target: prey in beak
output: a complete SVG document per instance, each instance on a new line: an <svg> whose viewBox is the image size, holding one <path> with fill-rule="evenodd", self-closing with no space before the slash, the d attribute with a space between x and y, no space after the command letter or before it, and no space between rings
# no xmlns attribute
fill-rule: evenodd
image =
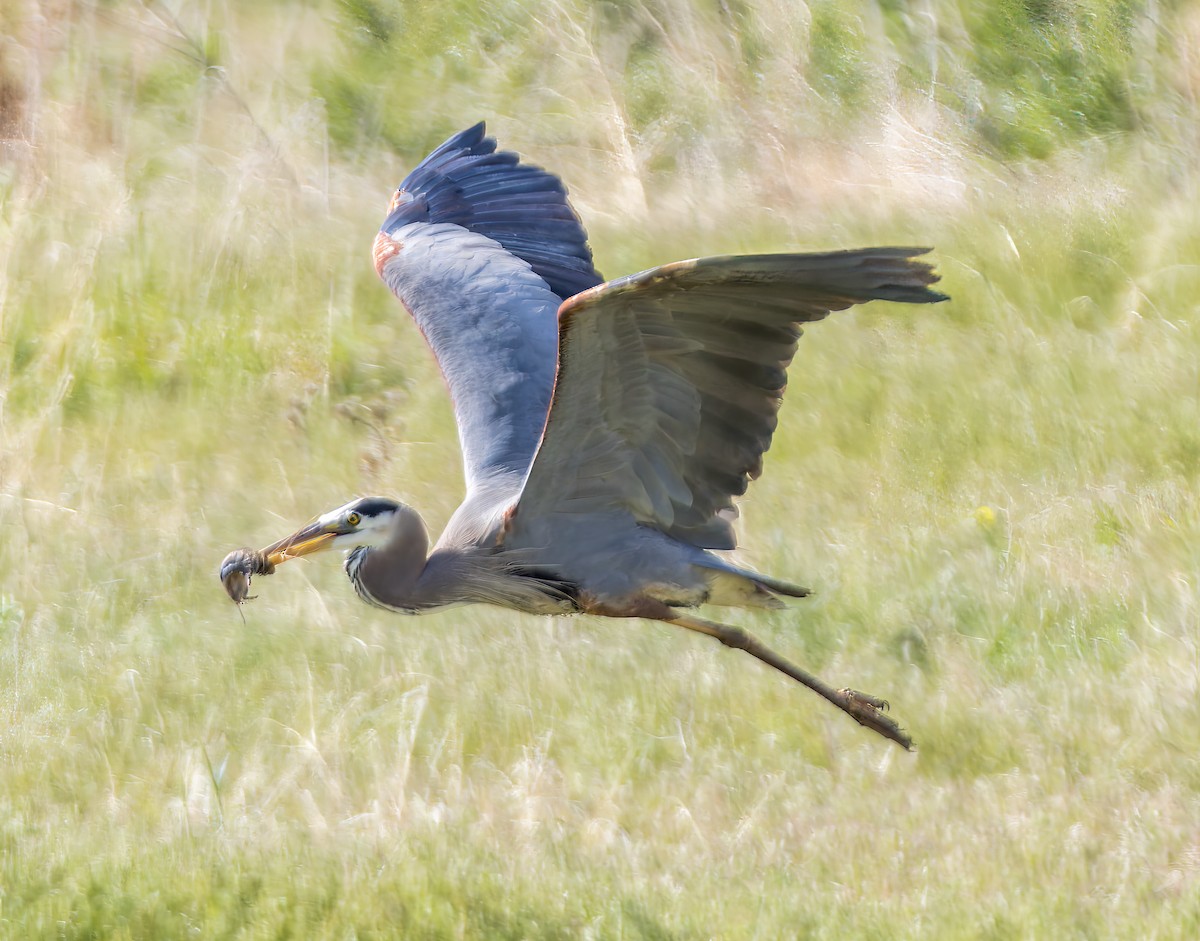
<svg viewBox="0 0 1200 941"><path fill-rule="evenodd" d="M374 545L387 533L398 504L384 498L360 498L321 516L292 534L260 550L241 548L229 553L221 563L219 575L226 592L234 602L240 604L253 598L248 594L252 576L273 574L276 566L284 562L333 548L352 548L356 545Z"/></svg>
<svg viewBox="0 0 1200 941"><path fill-rule="evenodd" d="M229 553L221 563L219 575L226 592L234 602L240 604L254 598L248 594L252 576L272 574L280 563L331 548L337 536L346 534L346 530L335 522L322 517L290 535L260 550L241 548Z"/></svg>

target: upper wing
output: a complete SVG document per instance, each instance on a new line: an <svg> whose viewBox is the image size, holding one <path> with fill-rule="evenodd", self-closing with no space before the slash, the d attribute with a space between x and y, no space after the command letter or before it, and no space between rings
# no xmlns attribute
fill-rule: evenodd
<svg viewBox="0 0 1200 941"><path fill-rule="evenodd" d="M517 495L542 433L552 393L557 355L557 310L562 298L599 283L583 227L567 202L565 189L557 178L536 167L519 164L516 154L497 152L482 123L451 138L426 158L402 183L373 247L377 272L413 316L436 357L453 398L469 492L458 523L470 516L481 526L489 505Z"/></svg>
<svg viewBox="0 0 1200 941"><path fill-rule="evenodd" d="M485 490L500 500L507 489L509 503L519 491L544 428L552 392L556 362L558 298L530 267L492 240L450 224L411 223L393 231L390 244L395 248L380 267L380 274L413 317L436 356L452 398L464 461L468 501Z"/></svg>
<svg viewBox="0 0 1200 941"><path fill-rule="evenodd" d="M734 548L732 500L759 474L777 422L777 412L803 322L818 320L835 310L874 299L921 303L946 299L927 286L939 279L928 264L911 259L924 249L884 248L821 254L790 254L709 258L675 263L607 283L568 300L560 309L559 366L553 401L544 435L509 528L514 543L538 544L553 516L622 508L634 519L702 548Z"/></svg>
<svg viewBox="0 0 1200 941"><path fill-rule="evenodd" d="M485 123L480 123L449 138L421 162L401 183L382 228L385 234L413 222L452 223L495 240L513 254L525 260L562 300L604 281L593 266L585 230L567 199L567 191L559 179L539 167L519 163L518 154L496 150L496 140L485 135Z"/></svg>

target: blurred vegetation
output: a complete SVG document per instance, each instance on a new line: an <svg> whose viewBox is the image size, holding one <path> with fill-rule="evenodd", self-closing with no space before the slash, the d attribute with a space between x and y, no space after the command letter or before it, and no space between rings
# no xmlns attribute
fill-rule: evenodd
<svg viewBox="0 0 1200 941"><path fill-rule="evenodd" d="M510 0L483 8L468 2L431 3L424 0L348 0L341 6L341 48L314 72L314 88L326 101L330 137L349 157L384 146L408 157L419 156L457 127L452 121L430 121L429 105L467 98L487 113L509 113L512 101L537 102L538 110L572 117L579 103L561 92L563 32L569 36L568 54L594 58L603 91L612 95L632 133L671 132L664 149L707 134L714 120L738 120L743 111L797 107L819 119L823 135L853 132L903 98L932 96L957 119L965 144L1000 158L1046 158L1087 138L1136 131L1148 122L1182 116L1175 100L1184 89L1173 87L1181 57L1188 55L1170 21L1188 17L1187 6L1163 11L1151 3L1062 0L1003 0L997 3L887 1L865 6L825 0L803 5L737 2L680 3L675 0L547 4ZM781 100L774 78L805 86L811 101ZM703 73L718 82L696 82Z"/></svg>
<svg viewBox="0 0 1200 941"><path fill-rule="evenodd" d="M1200 587L1200 212L1200 6L1185 2L584 0L367 0L208 4L13 0L0 6L0 864L0 937L818 938L1195 937L1200 930ZM650 624L535 620L471 607L408 621L358 605L337 564L300 565L258 585L263 595L239 617L216 584L215 565L230 547L267 542L356 493L389 493L419 505L436 531L459 497L457 440L443 386L418 334L374 275L368 249L393 187L431 146L483 117L503 144L562 175L589 230L600 269L613 276L694 254L931 243L953 301L928 311L876 305L813 326L802 341L768 468L741 507L745 562L817 588L816 597L779 615L729 614L825 678L886 696L919 743L916 756L901 755L746 658Z"/></svg>

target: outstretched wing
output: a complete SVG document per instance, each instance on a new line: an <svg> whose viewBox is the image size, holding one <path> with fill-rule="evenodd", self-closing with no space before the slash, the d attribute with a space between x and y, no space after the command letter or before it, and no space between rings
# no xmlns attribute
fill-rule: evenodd
<svg viewBox="0 0 1200 941"><path fill-rule="evenodd" d="M450 223L489 237L526 262L562 300L604 281L594 267L583 224L568 202L566 188L558 178L537 166L520 163L517 153L496 150L496 141L487 135L482 122L449 138L421 162L401 183L381 231L388 233L411 222Z"/></svg>
<svg viewBox="0 0 1200 941"><path fill-rule="evenodd" d="M464 458L469 500L487 490L490 502L517 494L538 445L552 394L557 354L557 309L562 299L602 281L593 267L584 229L568 203L564 186L556 177L536 167L521 164L514 153L498 152L482 123L451 138L426 158L402 183L374 245L377 272L412 315L434 352L452 395ZM484 512L475 499L474 512Z"/></svg>
<svg viewBox="0 0 1200 941"><path fill-rule="evenodd" d="M804 322L822 319L831 311L875 299L920 303L946 299L927 286L939 279L929 265L912 259L924 249L885 248L820 254L788 254L710 258L674 263L601 285L567 301L560 309L559 363L554 398L544 435L509 527L513 544L539 544L557 516L624 509L636 520L701 548L734 548L733 501L762 470L762 456L771 443L786 376Z"/></svg>

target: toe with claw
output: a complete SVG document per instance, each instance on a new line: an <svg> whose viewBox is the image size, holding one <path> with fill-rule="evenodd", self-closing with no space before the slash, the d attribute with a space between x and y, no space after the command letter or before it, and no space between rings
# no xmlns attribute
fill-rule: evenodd
<svg viewBox="0 0 1200 941"><path fill-rule="evenodd" d="M896 742L907 750L911 750L913 742L911 737L892 719L883 713L891 707L887 701L849 688L845 688L837 691L842 701L839 705L860 724L873 730Z"/></svg>

